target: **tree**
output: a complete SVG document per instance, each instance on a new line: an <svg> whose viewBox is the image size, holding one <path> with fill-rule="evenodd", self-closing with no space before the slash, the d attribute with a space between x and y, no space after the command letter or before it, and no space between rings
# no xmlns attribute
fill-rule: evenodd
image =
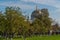
<svg viewBox="0 0 60 40"><path fill-rule="evenodd" d="M35 18L34 22L33 23L33 28L34 26L35 30L39 30L40 33L43 33L48 32L49 29L50 31L52 20L49 16L49 13L47 9L41 9L42 15L41 13L40 18Z"/></svg>
<svg viewBox="0 0 60 40"><path fill-rule="evenodd" d="M29 21L24 21L28 19L25 19L25 18L22 14L21 10L18 8L11 7L7 7L5 12L6 22L7 22L6 25L5 30L7 34L10 34L7 36L14 34L12 33L16 34L21 35L25 38L25 36L27 36L29 28L29 24L30 26ZM25 40L25 39L24 38L24 40Z"/></svg>
<svg viewBox="0 0 60 40"><path fill-rule="evenodd" d="M22 23L24 19L21 11L20 8L16 7L18 8L11 7L7 7L5 12L6 22L5 32L7 33L9 37L12 37L12 34L17 34L18 30L21 26L21 22Z"/></svg>
<svg viewBox="0 0 60 40"><path fill-rule="evenodd" d="M0 14L0 28L1 36L4 32L5 28L5 24L6 20L4 15L1 11Z"/></svg>
<svg viewBox="0 0 60 40"><path fill-rule="evenodd" d="M49 17L49 14L48 9L42 9L41 11L43 12L42 19L42 20L47 31L50 30L52 21L52 18Z"/></svg>

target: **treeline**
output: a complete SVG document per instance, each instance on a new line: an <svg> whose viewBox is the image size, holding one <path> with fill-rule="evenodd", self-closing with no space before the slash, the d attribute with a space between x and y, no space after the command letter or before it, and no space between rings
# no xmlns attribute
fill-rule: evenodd
<svg viewBox="0 0 60 40"><path fill-rule="evenodd" d="M40 15L40 17L37 18L35 18L35 20L33 22L29 21L29 18L26 19L26 17L23 15L23 13L22 13L21 9L18 7L17 8L14 8L14 7L6 7L5 12L0 12L0 35L4 37L13 37L17 35L17 36L23 36L23 37L32 36L32 35L50 34L50 30L60 30L58 27L58 24L55 25L52 25L53 21L52 21L52 18L49 17L49 12L48 12L48 9L43 9L41 10L44 13ZM52 27L55 26L55 27ZM55 28L55 27L57 27ZM54 28L54 29L53 29Z"/></svg>

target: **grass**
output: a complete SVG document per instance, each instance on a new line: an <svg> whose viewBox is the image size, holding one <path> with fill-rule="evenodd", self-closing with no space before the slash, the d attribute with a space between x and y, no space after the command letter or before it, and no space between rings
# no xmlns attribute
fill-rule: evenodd
<svg viewBox="0 0 60 40"><path fill-rule="evenodd" d="M60 40L60 35L51 35L47 36L37 36L27 37L26 40ZM23 40L23 38L13 38L13 40ZM1 37L0 40L3 40Z"/></svg>

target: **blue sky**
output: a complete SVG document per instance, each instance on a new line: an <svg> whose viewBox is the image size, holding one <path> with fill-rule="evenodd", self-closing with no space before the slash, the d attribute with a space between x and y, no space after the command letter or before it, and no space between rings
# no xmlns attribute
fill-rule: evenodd
<svg viewBox="0 0 60 40"><path fill-rule="evenodd" d="M23 10L21 11L26 15L31 15L32 11L36 10L35 9L36 3L38 7L38 9L47 8L49 12L51 19L52 17L54 21L55 19L59 24L60 22L60 0L0 0L0 11L3 11L4 13L4 11L7 6L19 7ZM25 12L26 13L24 13L24 12Z"/></svg>

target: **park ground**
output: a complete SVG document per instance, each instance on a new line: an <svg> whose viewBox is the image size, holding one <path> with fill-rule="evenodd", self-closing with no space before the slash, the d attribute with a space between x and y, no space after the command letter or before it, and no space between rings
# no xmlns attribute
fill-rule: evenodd
<svg viewBox="0 0 60 40"><path fill-rule="evenodd" d="M37 36L27 37L26 40L60 40L60 35L46 35L42 36ZM13 38L13 40L23 40L23 38ZM4 40L6 39L0 38L0 40ZM8 40L9 40L9 39L8 38Z"/></svg>

